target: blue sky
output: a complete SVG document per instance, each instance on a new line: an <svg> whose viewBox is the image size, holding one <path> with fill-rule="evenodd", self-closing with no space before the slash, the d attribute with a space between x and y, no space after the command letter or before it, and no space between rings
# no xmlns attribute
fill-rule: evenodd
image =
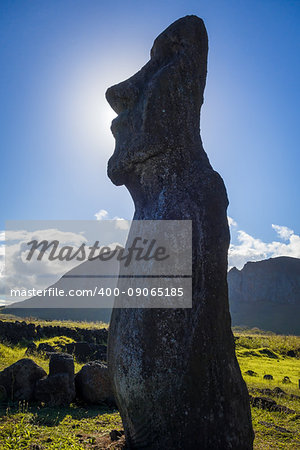
<svg viewBox="0 0 300 450"><path fill-rule="evenodd" d="M266 245L279 241L289 245L291 236L299 237L299 113L299 82L300 2L287 0L167 1L126 1L76 0L13 1L2 0L0 7L0 54L1 64L0 81L1 103L1 205L0 230L4 228L5 220L48 219L94 219L99 210L108 211L107 217L132 218L133 204L125 187L114 187L105 174L107 161L115 144L108 128L114 115L104 98L105 89L132 75L147 61L154 38L174 20L188 14L196 14L204 19L209 34L209 59L207 84L202 112L201 130L204 146L213 166L222 176L227 187L230 204L228 212L237 224L232 227L233 244L242 245L243 233ZM291 252L287 248L286 253L296 256L300 250L299 239ZM272 224L282 227L277 230Z"/></svg>

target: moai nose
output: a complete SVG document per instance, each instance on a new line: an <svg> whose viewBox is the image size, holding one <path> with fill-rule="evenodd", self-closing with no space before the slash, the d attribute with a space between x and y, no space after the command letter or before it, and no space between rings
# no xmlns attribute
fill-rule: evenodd
<svg viewBox="0 0 300 450"><path fill-rule="evenodd" d="M114 111L119 114L125 110L132 108L137 101L139 96L139 90L135 83L130 79L125 81L111 87L106 91L106 98L108 102Z"/></svg>

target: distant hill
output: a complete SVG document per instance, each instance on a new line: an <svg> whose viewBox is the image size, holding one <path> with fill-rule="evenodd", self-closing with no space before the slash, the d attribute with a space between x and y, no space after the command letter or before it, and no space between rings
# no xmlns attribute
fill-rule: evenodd
<svg viewBox="0 0 300 450"><path fill-rule="evenodd" d="M116 286L117 278L102 278L106 275L117 277L119 268L118 263L114 260L103 262L96 260L92 261L88 260L72 269L66 273L56 282L48 287L53 290L45 296L35 296L22 301L16 302L5 308L4 313L10 314L14 314L20 317L36 317L41 319L54 320L100 321L109 322L114 298L113 296L72 296L68 295L63 297L56 294L61 290L66 292L80 290L98 291L100 287L113 289Z"/></svg>
<svg viewBox="0 0 300 450"><path fill-rule="evenodd" d="M300 334L300 259L288 257L280 257L254 262L247 262L241 271L234 267L228 272L228 283L230 307L233 325L243 325L251 327L258 327L264 329L286 334Z"/></svg>
<svg viewBox="0 0 300 450"><path fill-rule="evenodd" d="M300 259L288 257L279 257L260 261L246 263L242 270L233 267L228 274L229 300L233 326L240 326L257 327L263 329L285 334L300 334ZM47 319L64 319L93 321L98 320L109 322L111 311L110 305L106 308L93 308L92 298L73 297L65 298L49 296L45 297L35 297L15 304L8 308L4 312L16 314L21 317L32 316ZM98 267L94 264L84 263L66 274L51 287L67 290L71 287L92 288L96 285L105 285L104 281L96 278L78 279L71 276L98 274ZM115 273L116 267L109 267L110 273Z"/></svg>

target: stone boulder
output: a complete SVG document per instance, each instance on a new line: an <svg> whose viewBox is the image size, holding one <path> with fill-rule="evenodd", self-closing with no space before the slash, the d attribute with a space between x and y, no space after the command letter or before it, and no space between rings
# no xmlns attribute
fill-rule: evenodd
<svg viewBox="0 0 300 450"><path fill-rule="evenodd" d="M54 347L47 343L40 343L37 348L37 352L42 353L48 354L51 353L56 353L56 351Z"/></svg>
<svg viewBox="0 0 300 450"><path fill-rule="evenodd" d="M254 397L250 396L250 404L251 402L252 406L257 407L262 409L271 410L276 406L276 401L272 399L265 397L257 397L259 396Z"/></svg>
<svg viewBox="0 0 300 450"><path fill-rule="evenodd" d="M27 348L25 352L26 355L30 355L34 354L37 350L37 347L35 343L34 342L30 342L27 347Z"/></svg>
<svg viewBox="0 0 300 450"><path fill-rule="evenodd" d="M7 400L7 393L5 387L2 385L0 385L0 403L1 403Z"/></svg>
<svg viewBox="0 0 300 450"><path fill-rule="evenodd" d="M287 393L279 387L275 387L273 390L273 394L277 396L284 397L288 396L287 395Z"/></svg>
<svg viewBox="0 0 300 450"><path fill-rule="evenodd" d="M28 401L33 400L36 383L42 378L46 376L46 372L32 360L28 358L25 358L18 361L0 372L0 385L4 386L9 400L16 401L21 401L23 400Z"/></svg>
<svg viewBox="0 0 300 450"><path fill-rule="evenodd" d="M110 404L114 404L114 397L112 391L111 383L109 378L107 366L98 361L94 361L87 364L82 367L82 368L77 374L75 378L76 391L78 398L82 400L87 403L96 404L105 402Z"/></svg>
<svg viewBox="0 0 300 450"><path fill-rule="evenodd" d="M263 376L263 379L268 380L273 380L273 376L271 374L267 374Z"/></svg>
<svg viewBox="0 0 300 450"><path fill-rule="evenodd" d="M49 372L49 376L39 380L36 385L35 394L35 399L38 401L43 402L50 406L54 406L69 405L75 398L74 369L74 361L72 356L64 353L54 353L50 355Z"/></svg>
<svg viewBox="0 0 300 450"><path fill-rule="evenodd" d="M290 384L291 382L290 378L288 376L284 376L282 380L282 383L285 384Z"/></svg>
<svg viewBox="0 0 300 450"><path fill-rule="evenodd" d="M252 397L250 394L249 399L250 397L250 403L251 403L253 407L255 407L266 410L271 411L279 412L289 414L294 414L296 410L293 410L283 405L281 405L277 404L275 400L269 398L263 397Z"/></svg>
<svg viewBox="0 0 300 450"><path fill-rule="evenodd" d="M68 354L73 354L77 361L83 363L98 360L102 360L106 361L106 355L107 347L104 345L86 342L77 342L73 343L67 344L64 349Z"/></svg>

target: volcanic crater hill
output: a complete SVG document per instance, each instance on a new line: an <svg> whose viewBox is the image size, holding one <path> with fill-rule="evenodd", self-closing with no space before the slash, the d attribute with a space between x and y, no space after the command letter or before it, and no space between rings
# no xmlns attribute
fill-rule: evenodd
<svg viewBox="0 0 300 450"><path fill-rule="evenodd" d="M260 261L246 263L241 271L234 267L228 272L229 301L233 326L240 326L257 327L263 329L285 334L300 334L300 259L288 257L279 257ZM20 302L5 308L5 312L16 314L21 317L27 317L29 313L28 308L30 308L30 314L39 317L47 319L98 320L110 322L111 308L87 308L85 303L81 297L66 297L62 306L62 299L56 296L52 297L36 297ZM50 287L60 289L68 289L74 286L74 278L63 277ZM95 273L96 265L87 268L83 263L80 268L73 269L64 275L90 274ZM92 285L81 282L80 287L88 288ZM82 281L95 282L92 278Z"/></svg>
<svg viewBox="0 0 300 450"><path fill-rule="evenodd" d="M103 262L97 259L95 260L88 260L80 264L67 272L53 284L45 288L47 291L46 295L40 296L37 295L22 301L16 302L5 308L4 312L13 314L22 317L28 317L29 315L43 319L54 320L75 320L98 321L109 322L111 313L111 308L114 296L89 295L68 295L71 290L74 294L77 290L81 292L85 290L98 292L102 289L110 288L112 292L117 282L117 278L105 278L105 275L117 277L119 269L118 261L114 259ZM64 297L57 294L62 289L66 294Z"/></svg>
<svg viewBox="0 0 300 450"><path fill-rule="evenodd" d="M249 262L239 271L235 266L228 272L228 282L230 307L233 326L242 325L252 327L257 327L279 333L290 334L300 334L300 259L289 257L279 257L255 262Z"/></svg>

